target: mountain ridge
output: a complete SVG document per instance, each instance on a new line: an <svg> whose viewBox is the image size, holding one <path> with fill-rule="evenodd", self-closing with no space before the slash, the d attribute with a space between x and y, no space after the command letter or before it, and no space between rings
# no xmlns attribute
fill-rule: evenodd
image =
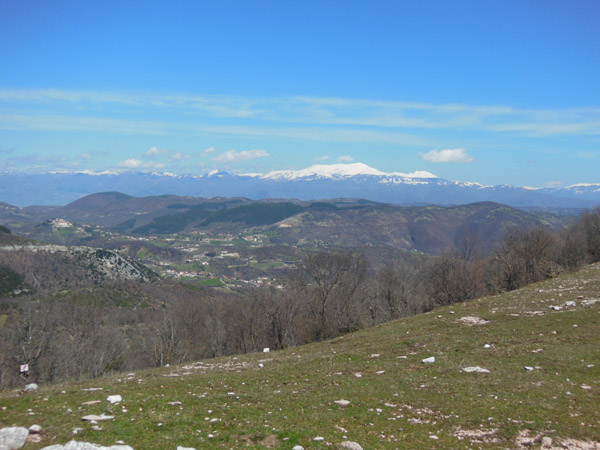
<svg viewBox="0 0 600 450"><path fill-rule="evenodd" d="M316 165L297 171L274 171L263 174L236 174L223 171L216 171L200 175L177 175L170 173L146 172L99 172L92 175L89 171L44 173L36 174L12 173L0 174L0 201L20 206L43 205L64 205L87 195L98 192L117 191L127 195L139 197L171 194L172 195L202 197L243 197L254 199L274 198L308 200L317 200L323 198L360 198L399 205L423 204L453 205L484 201L493 201L516 207L543 207L588 208L600 203L600 183L579 183L563 188L536 188L507 185L484 185L476 182L448 180L423 171L408 173L386 173L361 163L348 164Z"/></svg>

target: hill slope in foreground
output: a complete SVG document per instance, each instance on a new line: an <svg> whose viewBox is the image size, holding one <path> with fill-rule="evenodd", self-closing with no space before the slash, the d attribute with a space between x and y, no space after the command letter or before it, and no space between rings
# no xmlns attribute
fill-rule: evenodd
<svg viewBox="0 0 600 450"><path fill-rule="evenodd" d="M600 448L600 264L595 264L579 272L543 282L513 292L436 309L430 313L403 319L328 341L282 351L223 358L176 367L170 367L64 385L45 387L22 395L10 391L0 394L0 426L29 426L36 423L43 427L40 442L28 442L24 449L37 449L74 439L106 445L122 441L136 449L217 448L322 448L353 440L366 449L421 448L540 448ZM90 414L107 414L115 418L97 423L96 429L81 417ZM123 399L120 404L110 405L106 396L119 394ZM479 367L490 372L465 372L466 367ZM434 356L436 362L427 364L421 360ZM346 406L338 404L339 399L350 401Z"/></svg>

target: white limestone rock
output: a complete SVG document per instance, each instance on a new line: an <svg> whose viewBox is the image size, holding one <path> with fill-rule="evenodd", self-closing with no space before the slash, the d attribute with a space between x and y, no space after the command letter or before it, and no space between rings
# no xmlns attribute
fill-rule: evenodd
<svg viewBox="0 0 600 450"><path fill-rule="evenodd" d="M26 428L22 427L8 427L0 429L0 449L5 450L14 450L22 448L24 445L29 432Z"/></svg>
<svg viewBox="0 0 600 450"><path fill-rule="evenodd" d="M477 366L472 366L470 367L466 367L462 369L464 372L471 373L475 372L478 373L489 373L491 372L487 369Z"/></svg>
<svg viewBox="0 0 600 450"><path fill-rule="evenodd" d="M121 402L123 400L121 395L110 395L107 397L107 401L112 404L117 404Z"/></svg>
<svg viewBox="0 0 600 450"><path fill-rule="evenodd" d="M30 434L38 434L41 432L42 428L40 425L36 424L33 424L35 425L30 426L28 430Z"/></svg>
<svg viewBox="0 0 600 450"><path fill-rule="evenodd" d="M351 402L347 400L343 399L339 400L334 401L334 403L340 406L344 407L348 406Z"/></svg>
<svg viewBox="0 0 600 450"><path fill-rule="evenodd" d="M58 444L46 447L41 450L133 450L133 448L127 445L114 445L109 447L99 446L101 445L91 443L74 441L71 441L64 445Z"/></svg>
<svg viewBox="0 0 600 450"><path fill-rule="evenodd" d="M82 417L83 422L84 421L95 422L107 420L110 420L114 418L114 416L107 415L101 414L103 415L97 415L91 414L93 415L87 415Z"/></svg>

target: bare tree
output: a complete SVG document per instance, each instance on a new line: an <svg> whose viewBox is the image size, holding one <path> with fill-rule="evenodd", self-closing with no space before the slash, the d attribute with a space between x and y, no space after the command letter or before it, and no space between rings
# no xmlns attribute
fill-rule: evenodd
<svg viewBox="0 0 600 450"><path fill-rule="evenodd" d="M357 319L353 314L352 305L355 300L354 295L365 278L367 269L367 262L363 255L355 255L350 252L341 250L334 250L327 252L315 252L306 254L302 262L297 280L303 283L306 294L314 309L318 326L315 332L315 338L319 340L329 337L356 325Z"/></svg>

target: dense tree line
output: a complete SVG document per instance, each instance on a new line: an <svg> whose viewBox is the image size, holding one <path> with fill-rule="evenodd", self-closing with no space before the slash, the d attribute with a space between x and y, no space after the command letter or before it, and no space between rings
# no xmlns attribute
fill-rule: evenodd
<svg viewBox="0 0 600 450"><path fill-rule="evenodd" d="M65 290L59 272L53 288L64 289L59 294L40 291L34 296L5 299L0 302L0 387L19 386L26 380L17 372L20 364L29 364L29 381L50 382L100 376L117 371L127 371L224 355L259 351L265 347L278 349L324 339L393 319L430 310L437 305L446 305L487 294L511 290L600 260L600 208L585 213L568 228L555 233L541 226L508 230L499 246L491 254L482 255L478 249L484 236L473 236L466 227L456 238L455 245L437 257L409 253L401 262L372 267L364 255L343 250L309 251L289 277L285 289L265 288L227 292L162 281L153 283L115 282L98 286Z"/></svg>

